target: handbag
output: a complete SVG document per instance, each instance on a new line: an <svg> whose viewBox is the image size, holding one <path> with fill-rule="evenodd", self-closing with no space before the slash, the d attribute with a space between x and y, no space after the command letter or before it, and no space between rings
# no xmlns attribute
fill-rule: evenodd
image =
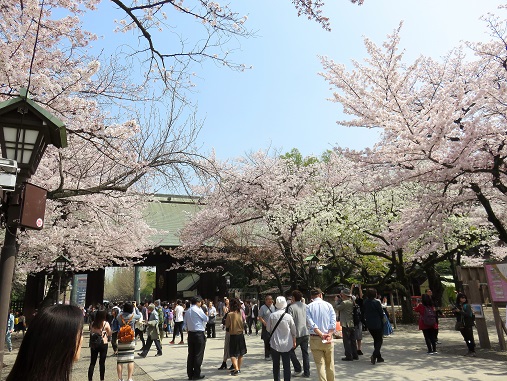
<svg viewBox="0 0 507 381"><path fill-rule="evenodd" d="M463 320L463 319L456 321L455 326L455 330L458 331L459 331L465 328L465 324Z"/></svg>

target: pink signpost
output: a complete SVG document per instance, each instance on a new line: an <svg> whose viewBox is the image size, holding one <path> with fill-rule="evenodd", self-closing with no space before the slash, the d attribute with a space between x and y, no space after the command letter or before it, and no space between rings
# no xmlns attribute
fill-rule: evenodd
<svg viewBox="0 0 507 381"><path fill-rule="evenodd" d="M493 302L507 302L507 264L485 264L486 275L490 292L491 300Z"/></svg>

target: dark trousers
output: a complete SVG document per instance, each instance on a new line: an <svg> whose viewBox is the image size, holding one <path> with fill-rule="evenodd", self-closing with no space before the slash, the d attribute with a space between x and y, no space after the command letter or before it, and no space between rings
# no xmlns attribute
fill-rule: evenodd
<svg viewBox="0 0 507 381"><path fill-rule="evenodd" d="M433 327L428 329L422 329L423 333L427 347L428 353L435 352L436 352L436 331Z"/></svg>
<svg viewBox="0 0 507 381"><path fill-rule="evenodd" d="M309 336L304 336L296 339L296 348L300 346L301 350L303 359L303 367L302 369L301 364L298 359L294 349L290 351L290 358L295 372L299 372L304 371L304 376L309 377L310 373L310 361L308 349L309 343Z"/></svg>
<svg viewBox="0 0 507 381"><path fill-rule="evenodd" d="M173 340L172 341L174 342L177 335L180 334L181 336L181 341L183 341L183 321L181 322L174 322Z"/></svg>
<svg viewBox="0 0 507 381"><path fill-rule="evenodd" d="M465 327L465 328L459 331L462 335L464 340L465 341L469 351L471 352L475 352L475 345L473 333L473 326Z"/></svg>
<svg viewBox="0 0 507 381"><path fill-rule="evenodd" d="M351 359L358 358L357 348L357 344L355 331L355 327L342 327L342 332L343 344L345 352L345 357Z"/></svg>
<svg viewBox="0 0 507 381"><path fill-rule="evenodd" d="M252 334L252 326L254 322L254 318L252 316L248 316L246 320L248 329L248 334ZM257 333L257 330L256 331Z"/></svg>
<svg viewBox="0 0 507 381"><path fill-rule="evenodd" d="M374 349L373 356L377 359L381 358L381 348L383 341L383 328L377 330L369 329L369 331L374 341Z"/></svg>
<svg viewBox="0 0 507 381"><path fill-rule="evenodd" d="M117 345L118 339L117 341L118 331L114 332L112 332L112 339L111 337L112 348L115 354L117 352L118 348L118 343Z"/></svg>
<svg viewBox="0 0 507 381"><path fill-rule="evenodd" d="M100 380L104 380L105 374L105 363L107 355L108 348L108 344L103 344L97 349L90 348L91 353L91 357L90 364L88 370L88 380L92 380L94 371L94 369L98 357L100 354L99 365Z"/></svg>
<svg viewBox="0 0 507 381"><path fill-rule="evenodd" d="M265 358L269 358L271 354L270 337L270 333L269 333L264 325L262 325L262 330L261 337L264 342L264 348Z"/></svg>
<svg viewBox="0 0 507 381"><path fill-rule="evenodd" d="M284 379L284 381L291 381L291 365L290 361L291 355L292 350L288 352L279 352L271 348L271 354L273 366L273 377L274 381L280 381L280 358L282 359Z"/></svg>
<svg viewBox="0 0 507 381"><path fill-rule="evenodd" d="M189 379L196 378L200 377L201 373L201 367L203 360L205 348L206 340L205 336L204 331L198 331L194 332L190 331L188 334L188 346L187 369L187 374Z"/></svg>
<svg viewBox="0 0 507 381"><path fill-rule="evenodd" d="M208 338L216 338L215 323L216 322L211 322L213 323L207 323L206 327L207 335Z"/></svg>
<svg viewBox="0 0 507 381"><path fill-rule="evenodd" d="M144 349L146 343L145 342L143 331L138 328L135 329L135 334L136 338L138 335L142 343L142 348Z"/></svg>
<svg viewBox="0 0 507 381"><path fill-rule="evenodd" d="M162 349L160 341L158 338L153 339L149 334L146 343L143 347L142 355L145 356L149 351L153 342L155 345L158 354L162 354Z"/></svg>

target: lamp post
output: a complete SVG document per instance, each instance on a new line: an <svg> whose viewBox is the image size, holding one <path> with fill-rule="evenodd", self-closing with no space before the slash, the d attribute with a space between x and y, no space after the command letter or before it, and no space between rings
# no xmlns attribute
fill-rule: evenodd
<svg viewBox="0 0 507 381"><path fill-rule="evenodd" d="M318 256L314 254L305 258L304 261L308 263L309 267L309 282L310 287L314 287L315 285L315 276L314 274L317 268L317 266L319 262Z"/></svg>
<svg viewBox="0 0 507 381"><path fill-rule="evenodd" d="M55 267L59 277L58 282L58 290L56 304L59 304L59 301L61 289L61 279L66 270L68 265L70 264L70 260L66 257L63 255L61 255L55 259Z"/></svg>
<svg viewBox="0 0 507 381"><path fill-rule="evenodd" d="M225 286L226 284L225 291L225 296L228 297L229 297L229 290L231 283L231 278L232 274L229 272L227 272L223 274L224 280L225 278Z"/></svg>
<svg viewBox="0 0 507 381"><path fill-rule="evenodd" d="M17 230L19 226L36 229L41 229L43 225L43 218L35 216L32 224L25 224L24 217L40 206L40 200L33 200L36 204L24 205L25 190L29 188L25 182L34 174L47 146L51 144L59 148L67 147L66 131L64 123L45 110L29 98L26 89L21 89L18 97L0 103L0 145L2 158L16 162L19 169L14 188L2 188L2 211L6 221L4 244L0 253L0 365L3 361L6 329L15 263L17 252ZM28 219L33 219L34 215L30 215ZM43 203L45 204L45 192ZM41 198L38 193L37 197Z"/></svg>

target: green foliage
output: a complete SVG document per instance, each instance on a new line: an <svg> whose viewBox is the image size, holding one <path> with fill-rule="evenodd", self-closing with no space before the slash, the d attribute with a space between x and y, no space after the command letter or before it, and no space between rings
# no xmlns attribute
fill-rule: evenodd
<svg viewBox="0 0 507 381"><path fill-rule="evenodd" d="M153 291L156 286L156 272L148 270L149 271L141 271L141 286L140 295L141 301L143 300L147 300L152 299Z"/></svg>
<svg viewBox="0 0 507 381"><path fill-rule="evenodd" d="M106 277L104 293L104 299L113 301L124 300L129 300L133 299L134 293L134 270L133 266L128 268L114 268L112 276ZM141 300L150 299L156 284L156 276L155 272L141 268Z"/></svg>
<svg viewBox="0 0 507 381"><path fill-rule="evenodd" d="M318 158L317 158L313 156L304 157L301 153L297 148L293 148L291 151L279 157L285 160L290 161L298 167L304 166L305 167L313 164L319 162Z"/></svg>

